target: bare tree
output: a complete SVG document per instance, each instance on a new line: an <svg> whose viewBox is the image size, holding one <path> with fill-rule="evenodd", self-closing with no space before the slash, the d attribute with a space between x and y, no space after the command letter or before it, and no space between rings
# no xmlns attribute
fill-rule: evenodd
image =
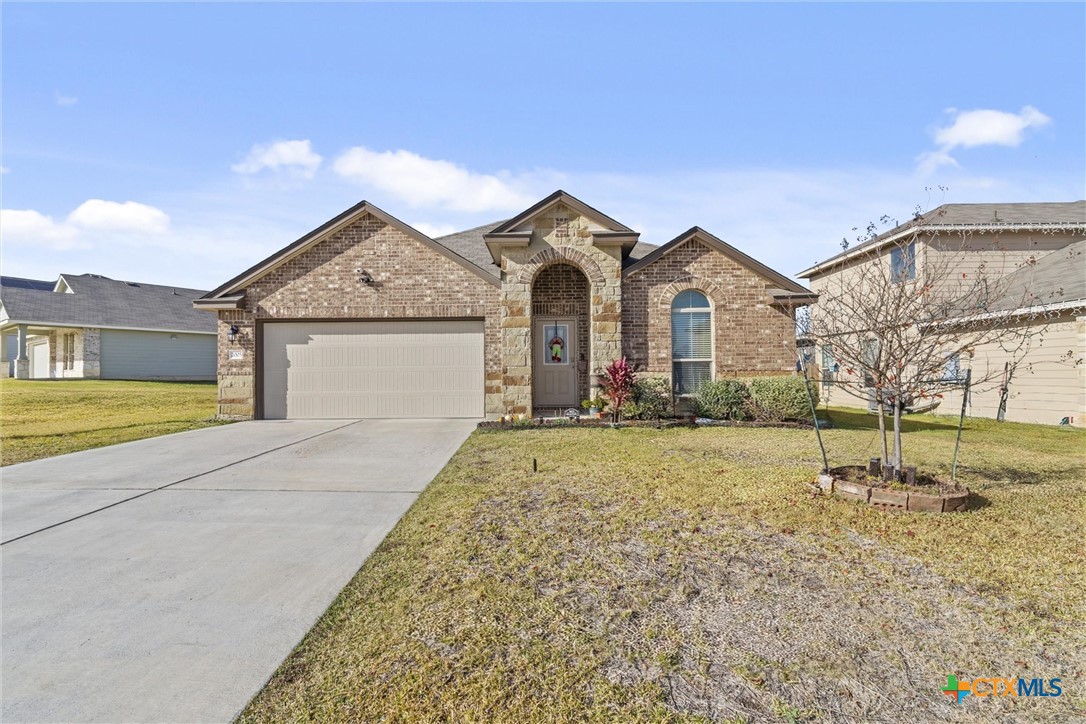
<svg viewBox="0 0 1086 724"><path fill-rule="evenodd" d="M1021 322L1046 315L1045 306L1017 281L1011 285L1007 275L1019 268L1017 260L1007 257L987 238L978 246L968 232L937 233L917 227L892 235L885 242L856 246L845 267L822 278L816 287L819 300L804 321L804 333L821 347L832 350L832 370L823 370L824 378L851 394L873 402L878 413L883 465L891 467L898 478L902 474L901 419L903 407L938 397L947 390L960 387L965 367L976 348L998 344L1015 365L1022 360L1039 328ZM971 386L998 385L1004 369L972 370ZM886 411L893 411L893 451L889 451ZM876 235L872 224L861 242L868 242Z"/></svg>

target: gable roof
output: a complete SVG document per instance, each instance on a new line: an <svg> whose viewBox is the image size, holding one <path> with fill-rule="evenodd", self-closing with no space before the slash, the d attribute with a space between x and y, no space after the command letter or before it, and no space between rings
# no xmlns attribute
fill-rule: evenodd
<svg viewBox="0 0 1086 724"><path fill-rule="evenodd" d="M222 298L240 290L246 285L262 277L275 268L320 242L362 217L368 214L401 231L417 241L446 257L492 284L500 284L496 276L483 267L462 255L449 246L438 243L426 235L380 209L367 201L363 200L280 250L244 271L198 300L212 300Z"/></svg>
<svg viewBox="0 0 1086 724"><path fill-rule="evenodd" d="M551 206L560 202L573 209L582 215L591 219L613 231L633 233L633 230L560 189L553 193L511 219L506 221L490 231L489 233L498 234L509 232Z"/></svg>
<svg viewBox="0 0 1086 724"><path fill-rule="evenodd" d="M665 244L654 249L626 268L623 274L632 274L646 267L676 248L689 241L696 240L721 253L758 274L775 285L767 289L773 296L782 298L801 297L809 297L813 299L816 295L812 291L747 255L698 226L695 226Z"/></svg>
<svg viewBox="0 0 1086 724"><path fill-rule="evenodd" d="M1027 306L1064 304L1086 300L1086 239L1072 243L1062 249L1046 254L1032 264L1027 264L1006 277L1004 293L999 301L993 307L993 311L1004 311Z"/></svg>
<svg viewBox="0 0 1086 724"><path fill-rule="evenodd" d="M903 236L924 231L976 230L981 231L1017 231L1066 229L1086 232L1086 200L1070 202L944 204L929 212L918 216L852 248L843 251L801 272L796 276L809 278L858 255L874 250Z"/></svg>
<svg viewBox="0 0 1086 724"><path fill-rule="evenodd" d="M0 278L0 300L8 317L4 324L24 323L51 326L69 326L163 330L181 332L216 333L216 319L192 309L192 300L204 294L204 290L115 280L96 274L64 274L55 282L49 282L47 287L25 284L28 280L6 277ZM56 285L66 287L69 291L52 291Z"/></svg>

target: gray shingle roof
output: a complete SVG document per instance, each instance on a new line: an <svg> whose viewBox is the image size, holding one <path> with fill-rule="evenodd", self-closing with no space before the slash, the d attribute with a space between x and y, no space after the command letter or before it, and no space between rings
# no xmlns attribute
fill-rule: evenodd
<svg viewBox="0 0 1086 724"><path fill-rule="evenodd" d="M22 285L8 277L0 278L0 301L12 321L32 323L100 327L118 327L215 333L217 315L192 308L192 301L207 293L202 290L120 281L89 274L77 275L63 274L64 279L73 293L53 292L54 283L49 283L48 290Z"/></svg>
<svg viewBox="0 0 1086 724"><path fill-rule="evenodd" d="M631 251L629 255L623 262L624 267L628 266L656 250L659 246L644 242L638 241Z"/></svg>
<svg viewBox="0 0 1086 724"><path fill-rule="evenodd" d="M1072 243L1062 249L1048 253L1031 265L1027 265L1006 277L1006 289L1001 301L992 311L1000 311L1024 306L1058 304L1086 299L1086 239Z"/></svg>
<svg viewBox="0 0 1086 724"><path fill-rule="evenodd" d="M1073 202L1000 203L947 204L923 215L920 224L933 226L946 225L1024 224L1079 223L1086 224L1086 200Z"/></svg>
<svg viewBox="0 0 1086 724"><path fill-rule="evenodd" d="M485 243L484 235L489 233L506 222L502 220L452 234L434 238L433 240L472 262L496 278L500 278L500 270L495 264L488 248Z"/></svg>
<svg viewBox="0 0 1086 724"><path fill-rule="evenodd" d="M982 203L966 204L944 204L933 210L899 225L866 241L819 262L801 274L811 272L844 257L854 254L856 250L875 246L911 228L920 227L935 229L950 226L974 226L1012 229L1016 226L1027 227L1032 225L1065 224L1086 227L1086 200L1071 202Z"/></svg>

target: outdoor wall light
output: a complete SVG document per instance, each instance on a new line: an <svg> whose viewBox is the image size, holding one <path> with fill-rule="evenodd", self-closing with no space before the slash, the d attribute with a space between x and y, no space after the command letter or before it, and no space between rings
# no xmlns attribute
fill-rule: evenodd
<svg viewBox="0 0 1086 724"><path fill-rule="evenodd" d="M371 287L374 283L374 278L369 272L364 269L356 269L356 271L360 276L360 281L364 284Z"/></svg>
<svg viewBox="0 0 1086 724"><path fill-rule="evenodd" d="M239 331L239 327L235 324L230 327L227 337L229 342L235 342Z"/></svg>

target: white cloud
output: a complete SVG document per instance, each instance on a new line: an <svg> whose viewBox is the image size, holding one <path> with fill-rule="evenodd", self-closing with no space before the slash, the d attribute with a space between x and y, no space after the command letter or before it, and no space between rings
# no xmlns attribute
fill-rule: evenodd
<svg viewBox="0 0 1086 724"><path fill-rule="evenodd" d="M170 217L169 228L161 233L105 231L123 225L100 204L82 205L82 211L51 218L35 211L2 211L5 274L51 280L61 271L94 272L115 278L210 289L290 243L365 197L431 236L472 228L522 210L560 187L640 232L643 241L660 245L696 223L787 276L838 252L842 236L851 239L870 221L889 213L904 221L918 204L926 210L942 204L1002 200L1049 201L1083 198L1082 174L1040 175L1023 172L1011 180L946 167L940 184L952 187L949 192L925 189L931 184L913 174L913 169L841 168L697 168L636 174L538 169L512 174L494 174L512 198L498 211L491 204L456 200L457 191L434 196L429 204L417 208L385 185L363 187L334 173L317 173L313 180L302 184L265 184L254 194L247 177L228 174L211 186L157 195ZM479 173L448 163L466 182L464 192L470 195ZM429 169L431 162L412 153Z"/></svg>
<svg viewBox="0 0 1086 724"><path fill-rule="evenodd" d="M76 105L78 102L78 98L74 96L63 95L59 91L54 94L56 104L61 107L68 107Z"/></svg>
<svg viewBox="0 0 1086 724"><path fill-rule="evenodd" d="M278 171L283 170L308 178L313 178L323 159L320 155L313 151L309 140L289 140L254 145L245 159L231 167L233 171L241 174L250 175L266 170Z"/></svg>
<svg viewBox="0 0 1086 724"><path fill-rule="evenodd" d="M0 214L0 233L5 244L20 244L38 246L58 250L65 250L85 246L77 240L78 234L77 230L62 222L58 222L50 217L33 210L1 209Z"/></svg>
<svg viewBox="0 0 1086 724"><path fill-rule="evenodd" d="M987 109L964 111L953 109L947 111L952 117L951 124L936 129L933 136L938 148L918 156L919 170L923 173L930 173L942 165L958 166L957 162L949 153L958 148L969 148L986 145L1016 147L1021 144L1028 129L1042 127L1052 122L1049 117L1032 106L1026 106L1016 113Z"/></svg>
<svg viewBox="0 0 1086 724"><path fill-rule="evenodd" d="M429 159L405 150L376 152L360 146L349 149L335 160L333 169L340 176L381 193L393 196L413 207L426 207L467 212L498 211L511 211L523 209L538 199L523 189L534 181L530 176L515 177L506 171L496 175L477 173L449 161Z"/></svg>
<svg viewBox="0 0 1086 724"><path fill-rule="evenodd" d="M87 230L128 233L161 234L168 230L170 222L169 216L158 208L132 201L128 201L121 203L97 199L89 199L74 210L68 217L69 223Z"/></svg>
<svg viewBox="0 0 1086 724"><path fill-rule="evenodd" d="M409 225L431 238L435 238L451 234L461 230L454 225L450 224L434 224L426 222L417 222Z"/></svg>
<svg viewBox="0 0 1086 724"><path fill-rule="evenodd" d="M65 220L57 220L36 210L0 209L0 225L4 242L16 246L39 247L60 250L100 247L118 237L131 239L164 234L169 228L170 219L161 209L131 201L120 203L91 198L71 212Z"/></svg>

